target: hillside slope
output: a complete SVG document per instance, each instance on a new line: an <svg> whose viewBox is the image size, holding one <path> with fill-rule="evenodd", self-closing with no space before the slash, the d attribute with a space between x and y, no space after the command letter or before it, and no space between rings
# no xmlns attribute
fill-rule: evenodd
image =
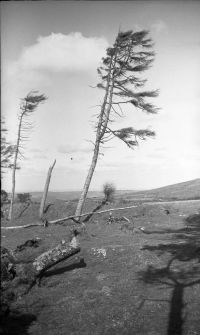
<svg viewBox="0 0 200 335"><path fill-rule="evenodd" d="M129 194L127 194L127 198L130 199L144 199L144 198L148 200L157 199L191 199L200 198L200 178L193 180L176 184L171 185L151 190L136 192Z"/></svg>

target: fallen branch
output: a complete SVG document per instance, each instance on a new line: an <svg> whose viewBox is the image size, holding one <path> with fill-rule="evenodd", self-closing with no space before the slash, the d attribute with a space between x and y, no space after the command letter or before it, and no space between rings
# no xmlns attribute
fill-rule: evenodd
<svg viewBox="0 0 200 335"><path fill-rule="evenodd" d="M138 207L137 205L134 205L126 207L118 208L109 209L97 212L90 212L79 215L79 217L81 217L89 215L93 213L94 215L103 214L103 213L115 211L120 210L128 209L136 207ZM69 216L64 218L51 221L47 222L50 224L54 224L61 223L63 221L69 220L77 217L73 215L74 216Z"/></svg>
<svg viewBox="0 0 200 335"><path fill-rule="evenodd" d="M36 226L44 226L44 224L42 223L32 223L34 224L30 224L18 226L3 227L0 228L3 229L8 230L13 229L17 229L28 228Z"/></svg>
<svg viewBox="0 0 200 335"><path fill-rule="evenodd" d="M79 217L81 217L86 216L91 214L95 215L102 214L108 212L116 211L121 210L133 208L138 207L137 205L133 205L131 206L119 208L114 208L101 211L97 212L90 212L79 215ZM22 226L17 226L5 227L1 227L1 228L6 230L10 229L14 229L27 228L35 226L45 226L45 224L43 223L33 223L35 224L30 224ZM70 220L74 220L76 217L76 215L70 215L72 216L63 217L65 218L49 221L48 220L47 225L52 224L59 224L65 221Z"/></svg>

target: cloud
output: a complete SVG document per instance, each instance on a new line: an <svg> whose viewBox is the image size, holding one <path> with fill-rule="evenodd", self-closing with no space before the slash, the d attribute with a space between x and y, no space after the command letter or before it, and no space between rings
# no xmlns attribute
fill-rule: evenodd
<svg viewBox="0 0 200 335"><path fill-rule="evenodd" d="M44 154L36 154L32 157L35 159L48 159L48 157Z"/></svg>
<svg viewBox="0 0 200 335"><path fill-rule="evenodd" d="M52 33L48 36L40 36L35 44L24 49L18 62L18 66L25 70L25 69L32 70L40 70L56 72L74 72L87 71L92 68L96 68L99 64L101 57L105 55L105 51L108 46L108 43L106 39L102 37L85 37L79 32L75 32L67 35L60 33Z"/></svg>
<svg viewBox="0 0 200 335"><path fill-rule="evenodd" d="M30 152L37 153L41 153L42 151L42 150L37 148L34 148L30 149Z"/></svg>
<svg viewBox="0 0 200 335"><path fill-rule="evenodd" d="M91 144L83 142L84 143L79 144L75 144L61 145L57 146L57 149L59 153L69 154L84 153L88 153L92 152L93 149Z"/></svg>
<svg viewBox="0 0 200 335"><path fill-rule="evenodd" d="M151 25L151 29L156 33L158 34L164 31L167 31L167 26L165 22L161 20L157 20L154 24Z"/></svg>

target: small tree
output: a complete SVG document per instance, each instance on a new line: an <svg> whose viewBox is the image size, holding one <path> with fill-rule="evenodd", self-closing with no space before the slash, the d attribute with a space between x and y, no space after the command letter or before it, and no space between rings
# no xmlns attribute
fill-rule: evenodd
<svg viewBox="0 0 200 335"><path fill-rule="evenodd" d="M4 203L5 205L8 201L8 194L5 190L1 190L1 218L4 218L5 217L5 213L4 213L3 209Z"/></svg>
<svg viewBox="0 0 200 335"><path fill-rule="evenodd" d="M2 204L7 202L8 200L8 194L5 190L1 190L1 202Z"/></svg>
<svg viewBox="0 0 200 335"><path fill-rule="evenodd" d="M32 115L32 114L36 109L40 103L45 102L47 98L44 94L39 95L38 96L37 91L31 91L26 97L22 99L20 107L19 120L18 130L17 137L17 142L15 148L14 157L14 161L12 171L12 186L11 201L8 218L11 220L12 218L14 200L15 192L15 179L18 157L23 158L23 154L22 151L24 143L29 139L28 134L31 128L32 128L32 124L31 123L27 121L27 118Z"/></svg>
<svg viewBox="0 0 200 335"><path fill-rule="evenodd" d="M128 104L146 113L154 114L159 110L147 99L156 97L158 93L157 89L149 91L141 89L147 81L136 76L148 69L154 60L154 55L152 41L148 36L148 31L142 31L136 32L128 31L126 32L119 32L117 37L113 46L107 49L107 57L102 59L102 65L98 69L98 73L102 81L97 86L105 91L103 102L99 113L97 117L96 132L96 137L92 160L79 201L77 206L76 213L78 219L82 211L92 178L97 162L101 146L108 141L115 137L124 142L129 148L133 148L138 145L138 140L144 140L155 135L154 131L147 129L136 129L132 127L128 127L120 129L113 129L111 126L116 117L123 117L123 106Z"/></svg>
<svg viewBox="0 0 200 335"><path fill-rule="evenodd" d="M104 200L105 204L107 202L111 202L113 200L115 192L116 192L116 190L115 186L111 183L107 183L109 182L105 183L103 186Z"/></svg>
<svg viewBox="0 0 200 335"><path fill-rule="evenodd" d="M15 148L15 146L8 143L6 139L7 128L5 126L5 122L2 118L1 121L1 172L4 173L4 170L7 169L12 168L12 165L11 160L13 156Z"/></svg>
<svg viewBox="0 0 200 335"><path fill-rule="evenodd" d="M29 193L19 193L18 192L17 197L20 203L26 203L31 201L31 194Z"/></svg>

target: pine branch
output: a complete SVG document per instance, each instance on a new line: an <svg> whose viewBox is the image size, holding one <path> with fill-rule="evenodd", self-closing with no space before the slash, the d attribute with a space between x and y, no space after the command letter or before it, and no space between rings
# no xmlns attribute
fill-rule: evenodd
<svg viewBox="0 0 200 335"><path fill-rule="evenodd" d="M108 130L111 133L116 137L123 141L128 147L133 149L134 147L138 145L138 139L142 140L146 140L149 137L154 137L156 132L146 129L135 130L135 129L131 127L126 127L128 128L123 128L116 130L111 130L109 127ZM131 140L132 136L134 136L135 140Z"/></svg>

